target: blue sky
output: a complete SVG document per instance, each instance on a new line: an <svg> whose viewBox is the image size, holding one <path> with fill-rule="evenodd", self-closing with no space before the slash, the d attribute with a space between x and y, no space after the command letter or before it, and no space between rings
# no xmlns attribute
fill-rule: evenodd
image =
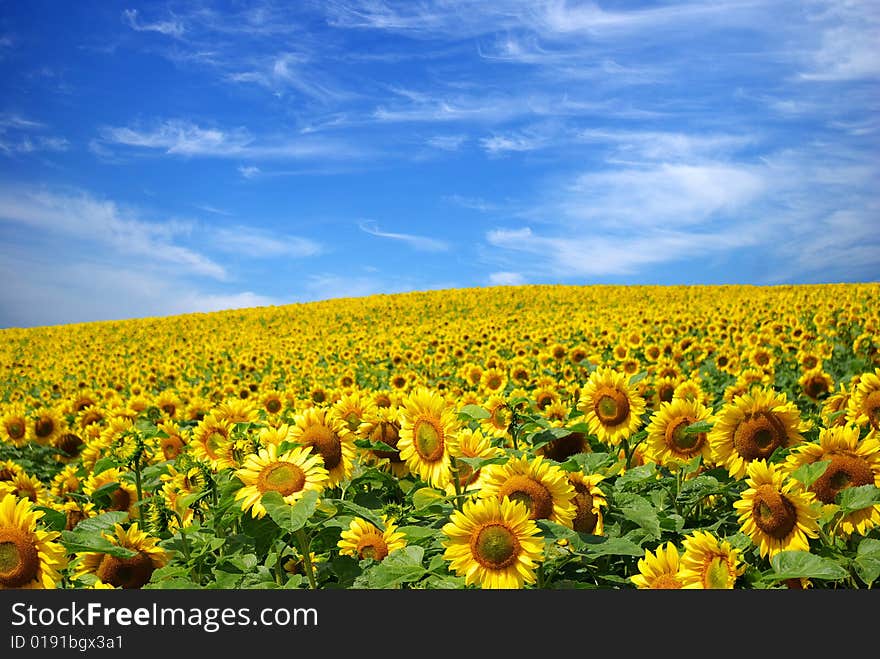
<svg viewBox="0 0 880 659"><path fill-rule="evenodd" d="M567 2L560 0L469 0L282 2L0 1L0 326L28 326L175 314L402 291L528 283L593 284L781 284L880 280L880 2L766 0Z"/></svg>

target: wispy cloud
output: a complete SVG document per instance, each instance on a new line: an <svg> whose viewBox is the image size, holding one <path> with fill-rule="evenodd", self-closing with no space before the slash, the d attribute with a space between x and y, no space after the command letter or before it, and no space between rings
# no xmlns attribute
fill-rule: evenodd
<svg viewBox="0 0 880 659"><path fill-rule="evenodd" d="M167 36L180 37L184 35L185 31L185 27L181 20L174 18L164 21L144 22L140 19L138 10L134 9L127 9L122 12L122 19L124 23L134 30L140 32L156 32Z"/></svg>
<svg viewBox="0 0 880 659"><path fill-rule="evenodd" d="M450 247L447 242L433 238L417 235L402 233L385 232L380 230L373 222L360 222L359 227L362 231L371 235L375 236L399 241L407 244L416 250L430 252L436 252L447 251Z"/></svg>
<svg viewBox="0 0 880 659"><path fill-rule="evenodd" d="M224 251L238 254L254 258L275 258L283 256L294 258L300 258L317 255L323 251L322 245L312 240L296 236L274 235L267 231L245 226L238 226L226 228L210 229L206 231L209 240L215 247Z"/></svg>
<svg viewBox="0 0 880 659"><path fill-rule="evenodd" d="M522 285L526 283L525 277L521 274L516 272L501 271L499 272L494 272L489 275L488 282L490 286L513 286Z"/></svg>
<svg viewBox="0 0 880 659"><path fill-rule="evenodd" d="M800 74L801 79L809 81L828 81L835 82L875 78L880 77L880 14L873 2L850 2L830 3L810 2L811 7L819 10L812 20L820 25L821 33L820 43L812 53L808 68Z"/></svg>
<svg viewBox="0 0 880 659"><path fill-rule="evenodd" d="M259 167L251 165L246 166L242 165L237 168L238 171L241 176L246 179L253 179L260 175L261 171Z"/></svg>
<svg viewBox="0 0 880 659"><path fill-rule="evenodd" d="M71 145L66 138L42 134L47 128L45 124L11 113L0 114L0 152L8 156L19 154L29 154L37 152L60 152L68 150Z"/></svg>
<svg viewBox="0 0 880 659"><path fill-rule="evenodd" d="M292 139L286 136L268 135L257 137L244 127L229 129L210 127L204 128L188 120L171 119L157 123L150 127L134 126L104 127L100 132L102 146L109 144L150 151L160 151L168 155L187 157L231 158L245 158L257 160L276 160L322 158L351 158L362 157L364 153L360 147L353 147L337 140L314 137L303 137Z"/></svg>
<svg viewBox="0 0 880 659"><path fill-rule="evenodd" d="M45 235L58 236L115 250L126 255L158 261L188 273L220 280L228 278L224 267L206 256L174 241L188 232L189 226L172 220L158 221L143 220L132 211L124 209L112 201L100 200L82 191L59 191L29 186L16 186L0 185L0 220L28 227Z"/></svg>

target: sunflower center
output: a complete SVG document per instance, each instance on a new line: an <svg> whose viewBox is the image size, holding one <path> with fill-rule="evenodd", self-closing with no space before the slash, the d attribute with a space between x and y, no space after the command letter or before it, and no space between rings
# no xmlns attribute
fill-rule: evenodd
<svg viewBox="0 0 880 659"><path fill-rule="evenodd" d="M598 393L594 407L594 411L603 425L610 426L618 425L626 419L630 410L629 400L624 393L615 389L604 387Z"/></svg>
<svg viewBox="0 0 880 659"><path fill-rule="evenodd" d="M654 589L681 589L682 585L678 578L672 574L661 574L654 579L651 583L651 587Z"/></svg>
<svg viewBox="0 0 880 659"><path fill-rule="evenodd" d="M522 502L529 508L531 519L546 519L551 517L553 513L553 499L549 491L540 483L524 475L512 475L500 489L499 494L501 498L505 496L514 501Z"/></svg>
<svg viewBox="0 0 880 659"><path fill-rule="evenodd" d="M266 402L265 407L267 411L273 414L279 412L282 406L281 401L273 398Z"/></svg>
<svg viewBox="0 0 880 659"><path fill-rule="evenodd" d="M784 427L779 419L771 413L764 411L747 417L738 425L734 433L734 445L738 453L747 461L769 457L777 447L786 446L786 435Z"/></svg>
<svg viewBox="0 0 880 659"><path fill-rule="evenodd" d="M589 446L583 433L573 433L564 437L553 440L545 445L543 452L546 457L558 462L564 462L570 457L577 454L590 452Z"/></svg>
<svg viewBox="0 0 880 659"><path fill-rule="evenodd" d="M868 463L860 457L848 455L832 455L830 463L820 478L816 480L810 488L823 503L828 504L834 503L837 496L842 490L852 487L874 484L874 475Z"/></svg>
<svg viewBox="0 0 880 659"><path fill-rule="evenodd" d="M354 411L350 411L344 418L344 419L350 431L356 431L360 424L360 420L359 415Z"/></svg>
<svg viewBox="0 0 880 659"><path fill-rule="evenodd" d="M103 582L118 588L129 589L138 589L148 583L154 570L152 562L144 552L140 552L131 558L119 558L109 555L105 555L96 571L96 576Z"/></svg>
<svg viewBox="0 0 880 659"><path fill-rule="evenodd" d="M180 455L183 447L183 444L179 437L174 436L170 436L161 440L161 446L165 460L173 460Z"/></svg>
<svg viewBox="0 0 880 659"><path fill-rule="evenodd" d="M295 464L284 462L276 462L265 467L260 473L258 478L257 487L261 492L273 491L278 492L282 496L286 496L302 490L306 481L304 472Z"/></svg>
<svg viewBox="0 0 880 659"><path fill-rule="evenodd" d="M573 529L580 533L592 534L596 528L599 518L597 513L593 512L593 498L586 486L580 483L573 483L576 494L573 500L576 508L576 512L573 522Z"/></svg>
<svg viewBox="0 0 880 659"><path fill-rule="evenodd" d="M370 435L370 439L375 442L382 442L388 445L396 448L399 440L399 434L397 425L393 423L382 421L376 425ZM402 461L399 455L399 451L392 451L374 450L372 454L381 459L388 459L392 462L400 463Z"/></svg>
<svg viewBox="0 0 880 659"><path fill-rule="evenodd" d="M219 451L221 447L226 440L226 437L218 431L213 431L208 437L205 443L205 449L209 456L215 460L219 458Z"/></svg>
<svg viewBox="0 0 880 659"><path fill-rule="evenodd" d="M721 556L713 556L707 565L704 573L706 589L725 589L728 587L731 574L728 568L727 563Z"/></svg>
<svg viewBox="0 0 880 659"><path fill-rule="evenodd" d="M79 450L82 446L83 442L81 438L75 434L71 433L65 433L58 442L58 448L69 456L74 456L78 454Z"/></svg>
<svg viewBox="0 0 880 659"><path fill-rule="evenodd" d="M128 511L132 503L131 496L127 490L121 487L119 487L110 494L110 505L107 510L112 511Z"/></svg>
<svg viewBox="0 0 880 659"><path fill-rule="evenodd" d="M9 588L18 588L34 580L37 575L40 564L39 554L35 546L32 534L16 528L5 528L0 530L0 587Z"/></svg>
<svg viewBox="0 0 880 659"><path fill-rule="evenodd" d="M491 411L491 418L490 416L491 423L495 428L502 429L508 429L509 421L506 406L501 405Z"/></svg>
<svg viewBox="0 0 880 659"><path fill-rule="evenodd" d="M880 391L872 391L866 398L864 404L864 409L868 417L870 423L875 430L880 430Z"/></svg>
<svg viewBox="0 0 880 659"><path fill-rule="evenodd" d="M668 402L672 401L675 389L675 386L670 383L662 383L658 389L658 396L659 400L664 402Z"/></svg>
<svg viewBox="0 0 880 659"><path fill-rule="evenodd" d="M415 423L414 430L414 445L422 460L429 462L434 462L440 459L444 452L444 442L442 432L431 420L420 419Z"/></svg>
<svg viewBox="0 0 880 659"><path fill-rule="evenodd" d="M786 538L795 526L797 522L797 513L794 505L771 485L762 485L757 488L752 511L755 524L766 534L778 540Z"/></svg>
<svg viewBox="0 0 880 659"><path fill-rule="evenodd" d="M389 552L387 544L382 536L374 533L367 533L358 542L356 550L361 559L371 558L376 561L381 561L387 556Z"/></svg>
<svg viewBox="0 0 880 659"><path fill-rule="evenodd" d="M342 449L341 442L336 432L326 426L318 424L309 426L303 434L303 443L312 446L319 452L323 459L325 468L330 472L342 462Z"/></svg>
<svg viewBox="0 0 880 659"><path fill-rule="evenodd" d="M6 429L8 434L12 439L17 440L23 438L25 434L25 426L20 422L16 420L12 420L6 424Z"/></svg>
<svg viewBox="0 0 880 659"><path fill-rule="evenodd" d="M815 376L810 378L805 382L804 389L805 393L811 398L815 399L823 394L829 392L828 383L823 377Z"/></svg>
<svg viewBox="0 0 880 659"><path fill-rule="evenodd" d="M688 416L682 416L675 419L667 425L665 436L667 446L674 452L690 456L698 452L702 447L706 440L706 433L689 434L684 431L693 423L697 421L695 418Z"/></svg>
<svg viewBox="0 0 880 659"><path fill-rule="evenodd" d="M40 438L45 438L51 435L55 428L55 422L50 418L42 418L35 421L34 431L36 436Z"/></svg>
<svg viewBox="0 0 880 659"><path fill-rule="evenodd" d="M513 564L518 557L520 545L515 535L505 526L501 524L490 524L480 529L473 537L471 541L471 549L474 559L485 568L494 569L503 569Z"/></svg>

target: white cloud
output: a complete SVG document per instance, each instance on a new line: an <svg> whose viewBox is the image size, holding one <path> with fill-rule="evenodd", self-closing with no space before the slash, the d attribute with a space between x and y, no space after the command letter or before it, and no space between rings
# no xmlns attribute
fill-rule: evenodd
<svg viewBox="0 0 880 659"><path fill-rule="evenodd" d="M373 222L361 222L358 227L366 233L374 236L396 240L403 242L420 251L434 252L447 251L450 246L444 241L428 237L403 233L394 233L380 231Z"/></svg>
<svg viewBox="0 0 880 659"><path fill-rule="evenodd" d="M186 233L189 227L173 221L157 222L145 221L111 201L99 200L82 191L57 191L34 187L1 185L0 190L0 220L30 227L45 235L59 236L109 248L131 257L144 258L170 266L192 274L222 280L228 276L223 267L206 256L174 242L175 238Z"/></svg>
<svg viewBox="0 0 880 659"><path fill-rule="evenodd" d="M22 154L28 154L38 152L59 152L68 150L70 145L67 139L49 135L35 134L46 129L46 125L40 122L25 118L17 114L0 114L0 152L7 155Z"/></svg>
<svg viewBox="0 0 880 659"><path fill-rule="evenodd" d="M340 275L329 273L309 275L305 285L305 294L302 301L311 301L355 297L360 297L412 290L412 287L398 280L392 283L375 277Z"/></svg>
<svg viewBox="0 0 880 659"><path fill-rule="evenodd" d="M267 231L244 226L235 227L207 230L208 240L218 249L255 258L272 258L284 256L299 258L317 255L324 250L319 243L302 237L271 234Z"/></svg>
<svg viewBox="0 0 880 659"><path fill-rule="evenodd" d="M431 137L427 140L427 144L431 147L445 151L456 151L460 149L463 144L468 140L467 135L439 135Z"/></svg>
<svg viewBox="0 0 880 659"><path fill-rule="evenodd" d="M489 285L494 286L512 286L523 285L526 281L522 274L514 272L502 271L489 274Z"/></svg>
<svg viewBox="0 0 880 659"><path fill-rule="evenodd" d="M874 2L817 3L821 13L812 19L821 31L820 45L811 53L810 68L799 75L802 80L813 81L843 81L876 78L880 75L880 15Z"/></svg>
<svg viewBox="0 0 880 659"><path fill-rule="evenodd" d="M158 21L150 23L142 22L139 18L139 12L135 9L127 9L122 12L123 21L133 30L143 32L156 32L167 36L178 37L182 37L185 31L185 27L181 21L177 20Z"/></svg>
<svg viewBox="0 0 880 659"><path fill-rule="evenodd" d="M254 166L250 165L251 166L239 166L238 171L243 178L247 179L251 179L255 178L260 175L261 171L259 167Z"/></svg>

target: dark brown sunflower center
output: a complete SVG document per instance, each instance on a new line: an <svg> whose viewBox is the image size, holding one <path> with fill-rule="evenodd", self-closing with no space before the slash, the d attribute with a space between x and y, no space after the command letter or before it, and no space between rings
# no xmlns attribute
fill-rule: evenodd
<svg viewBox="0 0 880 659"><path fill-rule="evenodd" d="M748 461L767 458L779 447L787 445L787 437L783 423L772 413L763 411L752 415L748 415L737 427L734 433L734 445L739 455Z"/></svg>
<svg viewBox="0 0 880 659"><path fill-rule="evenodd" d="M706 442L706 433L697 433L689 434L685 432L689 426L698 420L693 417L685 415L675 418L667 425L665 433L665 442L669 449L678 454L688 456L694 455L700 451Z"/></svg>
<svg viewBox="0 0 880 659"><path fill-rule="evenodd" d="M625 393L609 387L604 387L597 393L594 411L603 425L608 426L615 426L623 422L628 417L630 409L629 401Z"/></svg>
<svg viewBox="0 0 880 659"><path fill-rule="evenodd" d="M828 504L834 503L837 496L841 491L850 487L857 487L874 483L874 475L868 463L861 457L849 455L832 455L830 463L820 478L816 480L810 488L823 503Z"/></svg>
<svg viewBox="0 0 880 659"><path fill-rule="evenodd" d="M38 573L40 565L39 555L35 543L35 539L32 534L17 528L2 528L0 532L0 587L7 588L18 588L27 584L34 580Z"/></svg>
<svg viewBox="0 0 880 659"><path fill-rule="evenodd" d="M361 559L370 558L376 561L381 561L389 554L389 548L382 535L374 533L369 533L361 537L357 545L356 551Z"/></svg>
<svg viewBox="0 0 880 659"><path fill-rule="evenodd" d="M66 517L65 530L73 530L80 522L86 518L86 514L80 509L67 510Z"/></svg>
<svg viewBox="0 0 880 659"><path fill-rule="evenodd" d="M308 427L303 434L302 443L313 446L323 458L325 468L330 471L337 467L342 461L342 447L340 438L336 432L324 425L319 424L315 424Z"/></svg>
<svg viewBox="0 0 880 659"><path fill-rule="evenodd" d="M596 528L599 518L598 514L593 511L593 498L587 487L583 483L574 482L573 485L576 492L573 502L576 508L576 512L573 522L573 530L583 533L592 534Z"/></svg>
<svg viewBox="0 0 880 659"><path fill-rule="evenodd" d="M864 402L864 410L868 417L870 423L875 430L880 430L880 390L869 393Z"/></svg>
<svg viewBox="0 0 880 659"><path fill-rule="evenodd" d="M58 448L69 456L76 456L83 445L83 442L81 438L75 434L71 433L65 433L59 440L57 446Z"/></svg>
<svg viewBox="0 0 880 659"><path fill-rule="evenodd" d="M426 462L435 462L443 456L445 447L443 433L432 420L420 419L415 422L413 430L414 446L421 459Z"/></svg>
<svg viewBox="0 0 880 659"><path fill-rule="evenodd" d="M384 421L381 421L375 426L370 434L370 439L375 442L382 442L388 445L396 448L399 440L399 428L396 423ZM398 463L402 462L398 451L392 451L374 450L373 454L380 459L387 459L393 462Z"/></svg>
<svg viewBox="0 0 880 659"><path fill-rule="evenodd" d="M16 474L10 469L6 467L0 467L0 482L12 481Z"/></svg>
<svg viewBox="0 0 880 659"><path fill-rule="evenodd" d="M132 498L130 494L126 489L119 487L110 494L110 505L106 510L115 511L128 511L132 502Z"/></svg>
<svg viewBox="0 0 880 659"><path fill-rule="evenodd" d="M543 453L548 458L558 462L564 462L573 455L577 454L590 452L590 448L585 435L582 433L573 433L571 434L554 440L544 445Z"/></svg>
<svg viewBox="0 0 880 659"><path fill-rule="evenodd" d="M265 404L265 409L270 413L274 414L280 411L282 407L281 401L275 398L270 398Z"/></svg>
<svg viewBox="0 0 880 659"><path fill-rule="evenodd" d="M815 399L829 391L829 384L826 379L820 376L811 376L804 384L804 392L811 398Z"/></svg>
<svg viewBox="0 0 880 659"><path fill-rule="evenodd" d="M511 566L516 560L520 552L520 543L511 530L502 524L488 524L480 529L472 538L470 545L472 554L475 560L482 566L489 569L501 569Z"/></svg>
<svg viewBox="0 0 880 659"><path fill-rule="evenodd" d="M754 499L752 510L753 521L759 529L768 535L778 540L785 539L795 527L797 520L797 513L794 505L771 485L764 484L758 487Z"/></svg>
<svg viewBox="0 0 880 659"><path fill-rule="evenodd" d="M8 434L11 439L16 440L22 439L26 434L25 424L18 420L11 420L6 423L5 427Z"/></svg>
<svg viewBox="0 0 880 659"><path fill-rule="evenodd" d="M672 401L675 390L675 386L671 383L662 383L658 388L658 392L657 392L659 400L664 402L668 402Z"/></svg>
<svg viewBox="0 0 880 659"><path fill-rule="evenodd" d="M530 509L530 519L549 519L553 513L553 501L552 496L545 486L539 482L525 475L513 475L504 483L499 492L501 499L505 496L514 501L522 502Z"/></svg>
<svg viewBox="0 0 880 659"><path fill-rule="evenodd" d="M35 434L38 438L45 438L50 436L55 431L55 424L54 420L48 417L42 417L35 422L34 430Z"/></svg>
<svg viewBox="0 0 880 659"><path fill-rule="evenodd" d="M356 431L360 424L360 418L359 414L355 411L351 411L345 415L344 419L350 431Z"/></svg>
<svg viewBox="0 0 880 659"><path fill-rule="evenodd" d="M96 572L96 576L104 583L118 588L129 589L138 589L148 583L154 570L153 564L149 557L144 552L140 552L131 558L119 558L109 555L104 556Z"/></svg>
<svg viewBox="0 0 880 659"><path fill-rule="evenodd" d="M260 492L274 491L285 496L301 491L305 485L306 479L304 472L300 467L294 464L285 462L276 462L265 467L258 476L257 487Z"/></svg>

